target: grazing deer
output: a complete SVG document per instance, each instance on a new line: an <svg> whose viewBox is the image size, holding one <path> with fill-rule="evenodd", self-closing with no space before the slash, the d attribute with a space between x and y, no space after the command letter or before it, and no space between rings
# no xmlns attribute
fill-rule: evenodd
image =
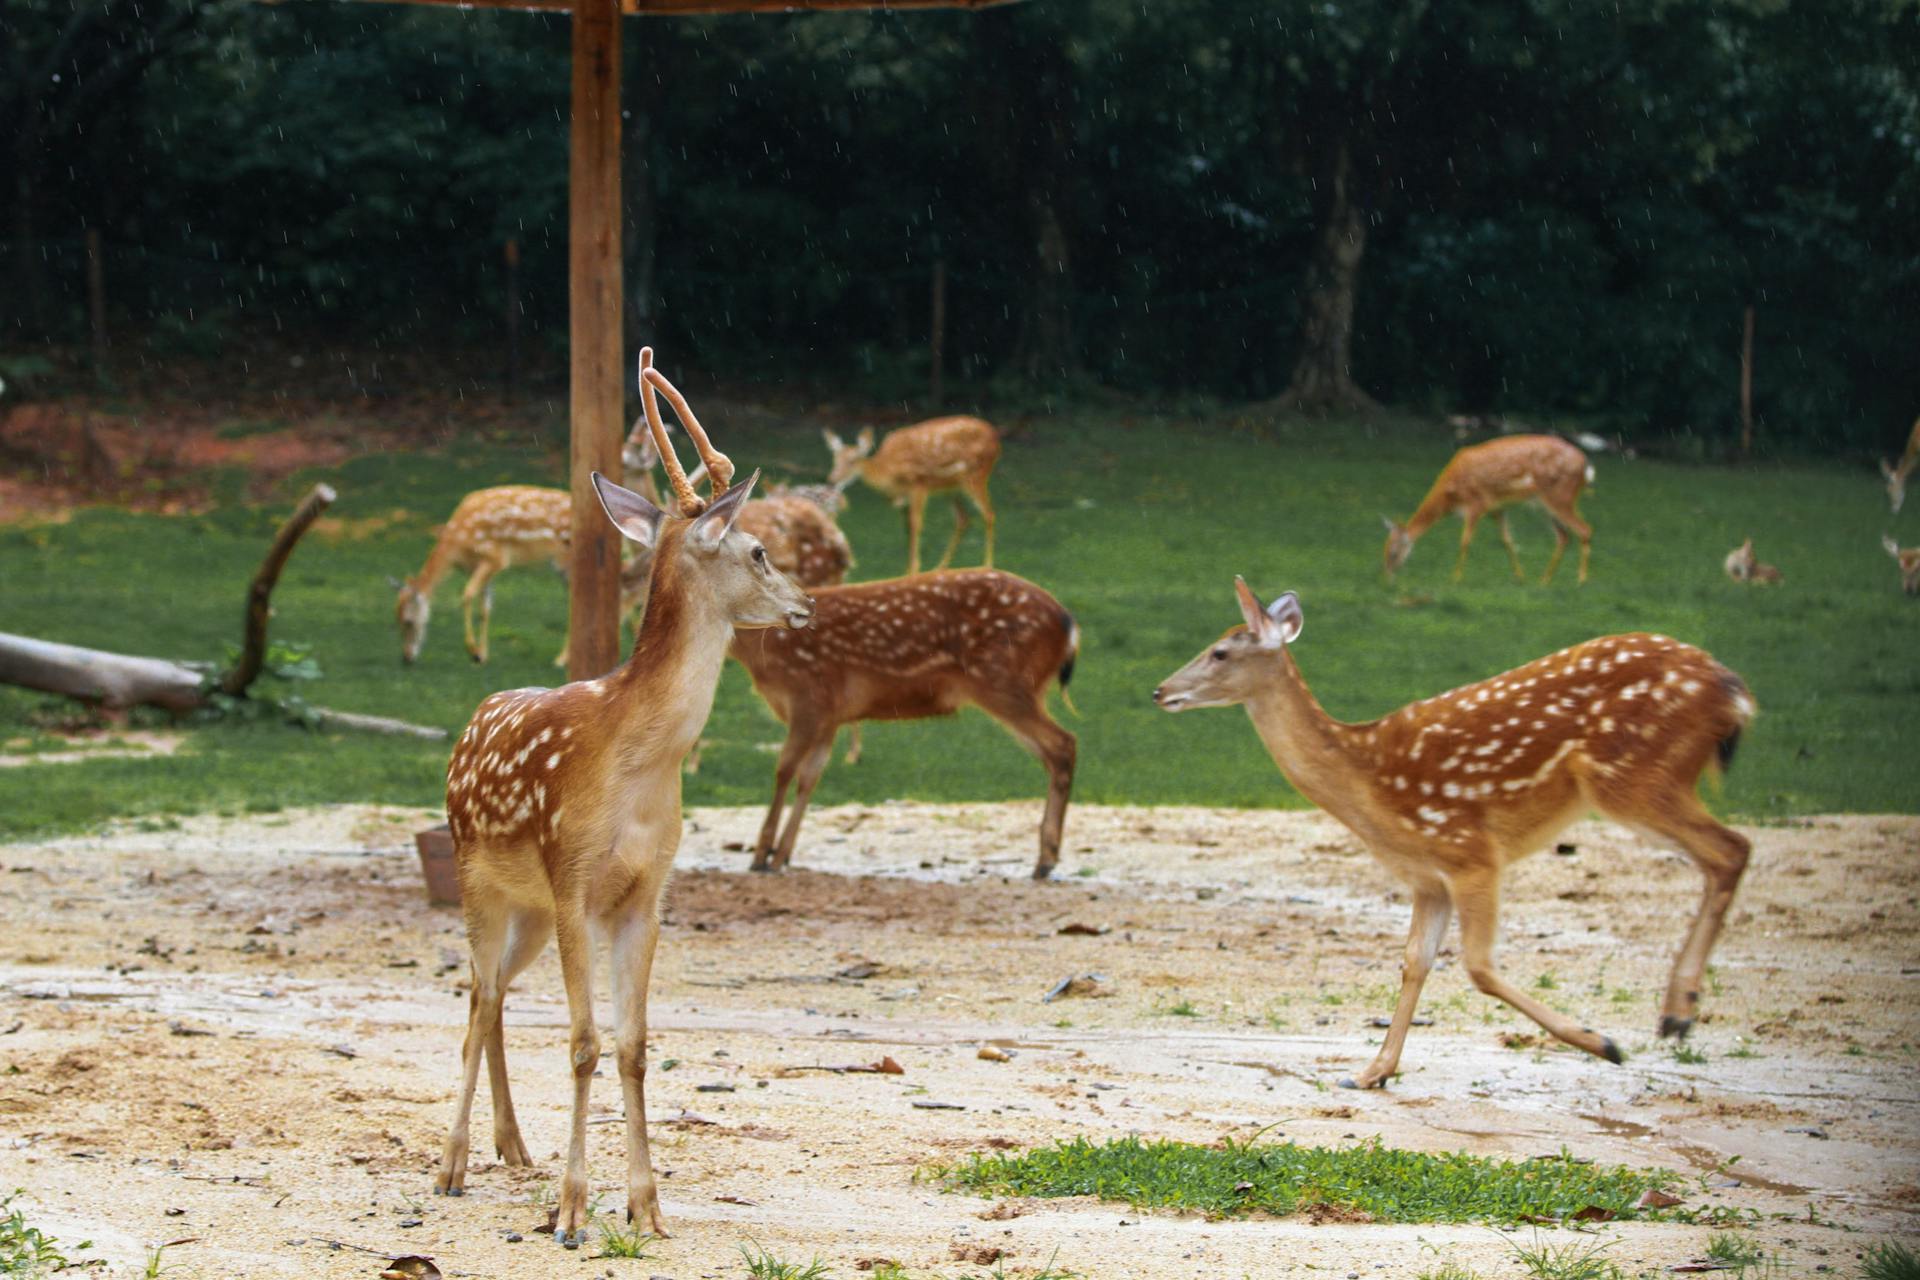
<svg viewBox="0 0 1920 1280"><path fill-rule="evenodd" d="M1442 518L1457 511L1465 523L1453 577L1458 582L1464 573L1469 547L1479 519L1494 513L1517 580L1525 581L1504 508L1528 500L1538 501L1551 519L1557 544L1541 582L1550 583L1566 548L1569 530L1581 541L1578 582L1586 581L1592 530L1575 508L1583 488L1594 480L1593 468L1579 447L1557 436L1519 434L1460 449L1444 468L1420 506L1404 525L1382 516L1388 531L1384 552L1384 568L1389 579L1404 565L1417 539Z"/></svg>
<svg viewBox="0 0 1920 1280"><path fill-rule="evenodd" d="M962 490L984 517L986 567L992 567L995 518L988 491L988 482L1001 450L1000 434L991 424L974 417L956 416L931 420L891 431L875 451L873 430L864 428L851 446L830 430L822 432L833 459L829 483L837 486L857 476L905 509L909 543L908 574L919 573L919 543L926 502L933 493ZM955 528L937 569L946 569L970 520L957 492L954 498Z"/></svg>
<svg viewBox="0 0 1920 1280"><path fill-rule="evenodd" d="M790 730L777 763L774 794L755 848L752 870L781 870L789 864L810 796L827 763L837 728L864 720L907 720L946 715L973 704L997 720L1047 768L1050 784L1033 878L1047 879L1058 860L1064 817L1076 762L1077 739L1048 716L1046 686L1057 678L1064 695L1078 650L1078 629L1070 613L1044 589L1006 572L976 568L816 590L814 624L805 636L771 632L744 633L736 637L732 654L747 668L756 689ZM795 785L794 804L783 833L779 825L788 784Z"/></svg>
<svg viewBox="0 0 1920 1280"><path fill-rule="evenodd" d="M1614 1063L1623 1060L1613 1041L1573 1022L1505 981L1493 966L1501 874L1507 864L1536 851L1590 807L1685 854L1705 873L1706 892L1670 976L1659 1034L1685 1037L1694 1019L1703 969L1750 855L1750 841L1711 818L1695 791L1703 770L1727 765L1756 705L1739 677L1699 649L1657 635L1627 634L1591 640L1484 681L1414 703L1376 721L1350 724L1331 719L1315 700L1290 654L1304 621L1298 599L1288 592L1265 609L1239 579L1235 581L1245 626L1233 628L1153 692L1165 711L1243 704L1276 764L1300 793L1346 825L1413 891L1413 908L1399 1000L1380 1053L1348 1086L1377 1088L1395 1073L1421 989L1454 910L1459 913L1465 965L1474 985L1528 1016L1556 1038Z"/></svg>
<svg viewBox="0 0 1920 1280"><path fill-rule="evenodd" d="M403 662L415 662L425 641L434 590L448 573L459 569L469 575L461 597L465 646L474 663L485 663L488 658L493 576L514 565L545 561L562 569L569 551L571 528L571 498L565 490L519 485L481 489L464 497L441 532L421 571L403 581L388 579L397 590L396 619L401 637ZM474 626L474 604L480 603L479 627Z"/></svg>
<svg viewBox="0 0 1920 1280"><path fill-rule="evenodd" d="M1749 536L1742 544L1727 555L1723 563L1724 572L1735 582L1763 585L1780 584L1783 580L1783 574L1777 567L1758 561L1753 545L1753 539Z"/></svg>
<svg viewBox="0 0 1920 1280"><path fill-rule="evenodd" d="M1907 479L1920 463L1920 419L1916 419L1900 461L1896 465L1881 458L1880 467L1884 478L1892 512L1897 514L1903 503Z"/></svg>
<svg viewBox="0 0 1920 1280"><path fill-rule="evenodd" d="M1920 595L1920 547L1900 548L1892 537L1883 535L1882 546L1898 563L1901 574L1903 592L1909 596Z"/></svg>
<svg viewBox="0 0 1920 1280"><path fill-rule="evenodd" d="M601 937L610 941L617 1066L624 1098L628 1163L627 1214L658 1235L665 1232L649 1150L644 1099L647 988L659 932L659 902L681 835L680 766L708 716L729 641L738 628L805 627L813 612L805 592L773 567L759 542L736 527L757 475L731 490L732 466L684 409L680 420L710 469L712 501L697 497L673 456L652 393L655 387L682 403L642 350L642 398L678 504L675 517L595 473L592 480L608 517L651 563L648 611L627 664L606 676L557 688L498 692L482 702L453 751L448 770L447 804L471 949L472 985L460 1097L435 1190L452 1196L463 1192L469 1146L468 1126L482 1053L487 1059L494 1112L494 1144L506 1164L530 1163L509 1098L501 1021L502 1000L512 980L556 937L569 1009L573 1096L569 1151L558 1197L555 1238L569 1249L584 1244L589 1213L585 1149L589 1085L601 1054L592 1000L593 949Z"/></svg>

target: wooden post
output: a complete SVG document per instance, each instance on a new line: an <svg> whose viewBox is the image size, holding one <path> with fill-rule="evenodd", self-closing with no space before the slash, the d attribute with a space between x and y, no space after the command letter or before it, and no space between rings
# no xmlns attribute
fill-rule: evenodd
<svg viewBox="0 0 1920 1280"><path fill-rule="evenodd" d="M517 239L511 238L505 242L504 251L506 310L507 354L505 387L506 397L510 402L518 398L520 363L520 314L521 308L519 286L520 245Z"/></svg>
<svg viewBox="0 0 1920 1280"><path fill-rule="evenodd" d="M618 663L620 536L604 516L589 480L594 470L619 481L625 380L633 372L623 368L620 140L620 0L573 0L569 250L572 540L571 544L569 679L596 678Z"/></svg>
<svg viewBox="0 0 1920 1280"><path fill-rule="evenodd" d="M1755 307L1751 303L1745 308L1743 341L1741 361L1741 380L1740 393L1742 426L1741 453L1743 458L1750 455L1753 435L1752 400L1753 348L1755 332Z"/></svg>
<svg viewBox="0 0 1920 1280"><path fill-rule="evenodd" d="M943 364L946 317L946 265L943 258L937 258L933 264L931 288L930 349L930 396L933 408L937 410L943 397Z"/></svg>
<svg viewBox="0 0 1920 1280"><path fill-rule="evenodd" d="M89 227L84 235L87 259L86 278L90 318L92 371L96 380L106 378L108 338L105 309L103 253L102 237L97 227Z"/></svg>

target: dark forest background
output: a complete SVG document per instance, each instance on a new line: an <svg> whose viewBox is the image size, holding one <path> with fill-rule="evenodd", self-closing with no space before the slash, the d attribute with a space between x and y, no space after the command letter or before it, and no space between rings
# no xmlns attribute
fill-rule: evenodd
<svg viewBox="0 0 1920 1280"><path fill-rule="evenodd" d="M959 396L992 382L1064 395L1099 386L1160 397L1199 396L1353 415L1380 401L1406 410L1535 413L1724 450L1737 434L1742 316L1756 315L1755 411L1766 447L1859 453L1896 446L1920 404L1920 4L1891 0L1448 0L1159 0L1034 0L988 12L628 20L625 32L628 342L670 345L675 364L750 379L818 378L880 398L924 391L934 264L945 264L948 384ZM253 343L319 341L392 352L501 351L507 306L506 244L516 241L527 360L557 373L565 345L567 21L563 16L368 4L182 0L8 0L0 11L1 359L25 376L88 339L89 230L118 360L214 359Z"/></svg>

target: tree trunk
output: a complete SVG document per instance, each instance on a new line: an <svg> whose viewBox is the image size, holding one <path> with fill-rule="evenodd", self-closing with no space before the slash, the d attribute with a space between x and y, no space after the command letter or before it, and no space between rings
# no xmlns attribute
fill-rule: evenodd
<svg viewBox="0 0 1920 1280"><path fill-rule="evenodd" d="M1280 408L1323 414L1363 414L1377 411L1380 406L1352 380L1351 349L1359 271L1367 242L1368 214L1354 197L1350 146L1344 135L1334 143L1329 163L1316 181L1319 230L1303 283L1304 302L1297 355L1288 386L1277 402Z"/></svg>

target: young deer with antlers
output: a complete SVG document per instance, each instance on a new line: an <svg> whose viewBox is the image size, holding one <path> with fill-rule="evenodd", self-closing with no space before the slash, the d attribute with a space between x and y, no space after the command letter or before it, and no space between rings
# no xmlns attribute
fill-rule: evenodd
<svg viewBox="0 0 1920 1280"><path fill-rule="evenodd" d="M837 728L864 720L909 720L951 714L970 704L997 720L1048 769L1049 791L1033 878L1046 879L1056 864L1076 759L1077 739L1052 719L1045 708L1047 686L1057 679L1064 694L1077 654L1078 629L1070 613L1044 589L1006 572L980 569L936 572L879 582L822 588L814 592L815 619L806 636L759 632L737 636L732 653L747 668L756 689L790 730L776 767L774 794L755 848L752 870L778 870L788 866L812 791L828 761ZM795 784L794 804L783 833L779 824L788 784Z"/></svg>
<svg viewBox="0 0 1920 1280"><path fill-rule="evenodd" d="M1892 513L1898 514L1903 504L1906 482L1920 462L1920 419L1916 419L1910 434L1904 451L1898 463L1891 463L1883 458L1880 462Z"/></svg>
<svg viewBox="0 0 1920 1280"><path fill-rule="evenodd" d="M1517 580L1526 580L1507 522L1506 506L1537 500L1551 519L1557 544L1541 582L1550 583L1567 546L1569 530L1581 542L1578 582L1586 582L1592 530L1575 509L1582 490L1595 479L1593 470L1581 448L1555 435L1516 435L1464 448L1455 453L1420 505L1404 525L1383 516L1388 533L1383 555L1385 571L1390 578L1404 565L1417 539L1444 517L1457 512L1465 523L1453 577L1458 582L1464 573L1469 547L1479 519L1494 513Z"/></svg>
<svg viewBox="0 0 1920 1280"><path fill-rule="evenodd" d="M1328 717L1311 694L1290 653L1304 617L1292 592L1264 608L1239 579L1235 583L1245 625L1230 630L1152 693L1165 711L1243 704L1276 764L1300 793L1349 827L1414 893L1399 1001L1380 1053L1348 1086L1379 1087L1395 1073L1419 997L1452 913L1458 911L1466 968L1475 986L1525 1014L1558 1039L1614 1063L1623 1060L1613 1042L1531 998L1499 976L1493 964L1501 875L1506 865L1536 851L1590 807L1688 856L1705 875L1705 895L1671 973L1659 1026L1660 1035L1685 1037L1694 1019L1704 967L1747 863L1750 841L1711 818L1696 792L1703 771L1728 764L1756 705L1739 677L1699 649L1657 635L1625 634L1588 641L1476 684L1414 703L1373 722L1347 724Z"/></svg>
<svg viewBox="0 0 1920 1280"><path fill-rule="evenodd" d="M678 505L675 517L595 473L593 482L609 519L648 557L651 568L647 613L627 664L603 678L547 689L500 692L483 701L451 754L447 798L471 951L472 985L460 1097L435 1190L452 1196L463 1192L469 1147L468 1128L481 1056L487 1059L494 1112L494 1146L508 1165L529 1164L508 1092L500 1009L508 986L554 936L557 940L570 1017L573 1106L567 1165L559 1190L555 1238L570 1249L585 1242L588 1210L585 1148L589 1084L601 1054L592 1001L592 953L601 937L610 942L617 1065L625 1103L628 1218L666 1235L650 1160L644 1100L647 988L659 933L658 906L681 835L680 766L707 719L729 641L739 628L804 628L813 612L805 592L772 567L762 545L735 525L756 478L731 490L732 467L684 408L680 420L710 468L712 501L699 499L674 459L652 394L655 387L682 403L642 350L642 396Z"/></svg>
<svg viewBox="0 0 1920 1280"><path fill-rule="evenodd" d="M909 540L908 574L919 573L919 544L926 502L934 492L963 491L983 515L985 538L984 567L992 567L995 519L987 484L1001 452L1000 434L992 425L976 417L956 416L931 420L891 431L875 451L873 430L864 428L851 446L832 431L822 431L833 458L829 483L838 486L856 476L904 508ZM953 499L956 526L936 569L946 569L970 520L958 492Z"/></svg>

